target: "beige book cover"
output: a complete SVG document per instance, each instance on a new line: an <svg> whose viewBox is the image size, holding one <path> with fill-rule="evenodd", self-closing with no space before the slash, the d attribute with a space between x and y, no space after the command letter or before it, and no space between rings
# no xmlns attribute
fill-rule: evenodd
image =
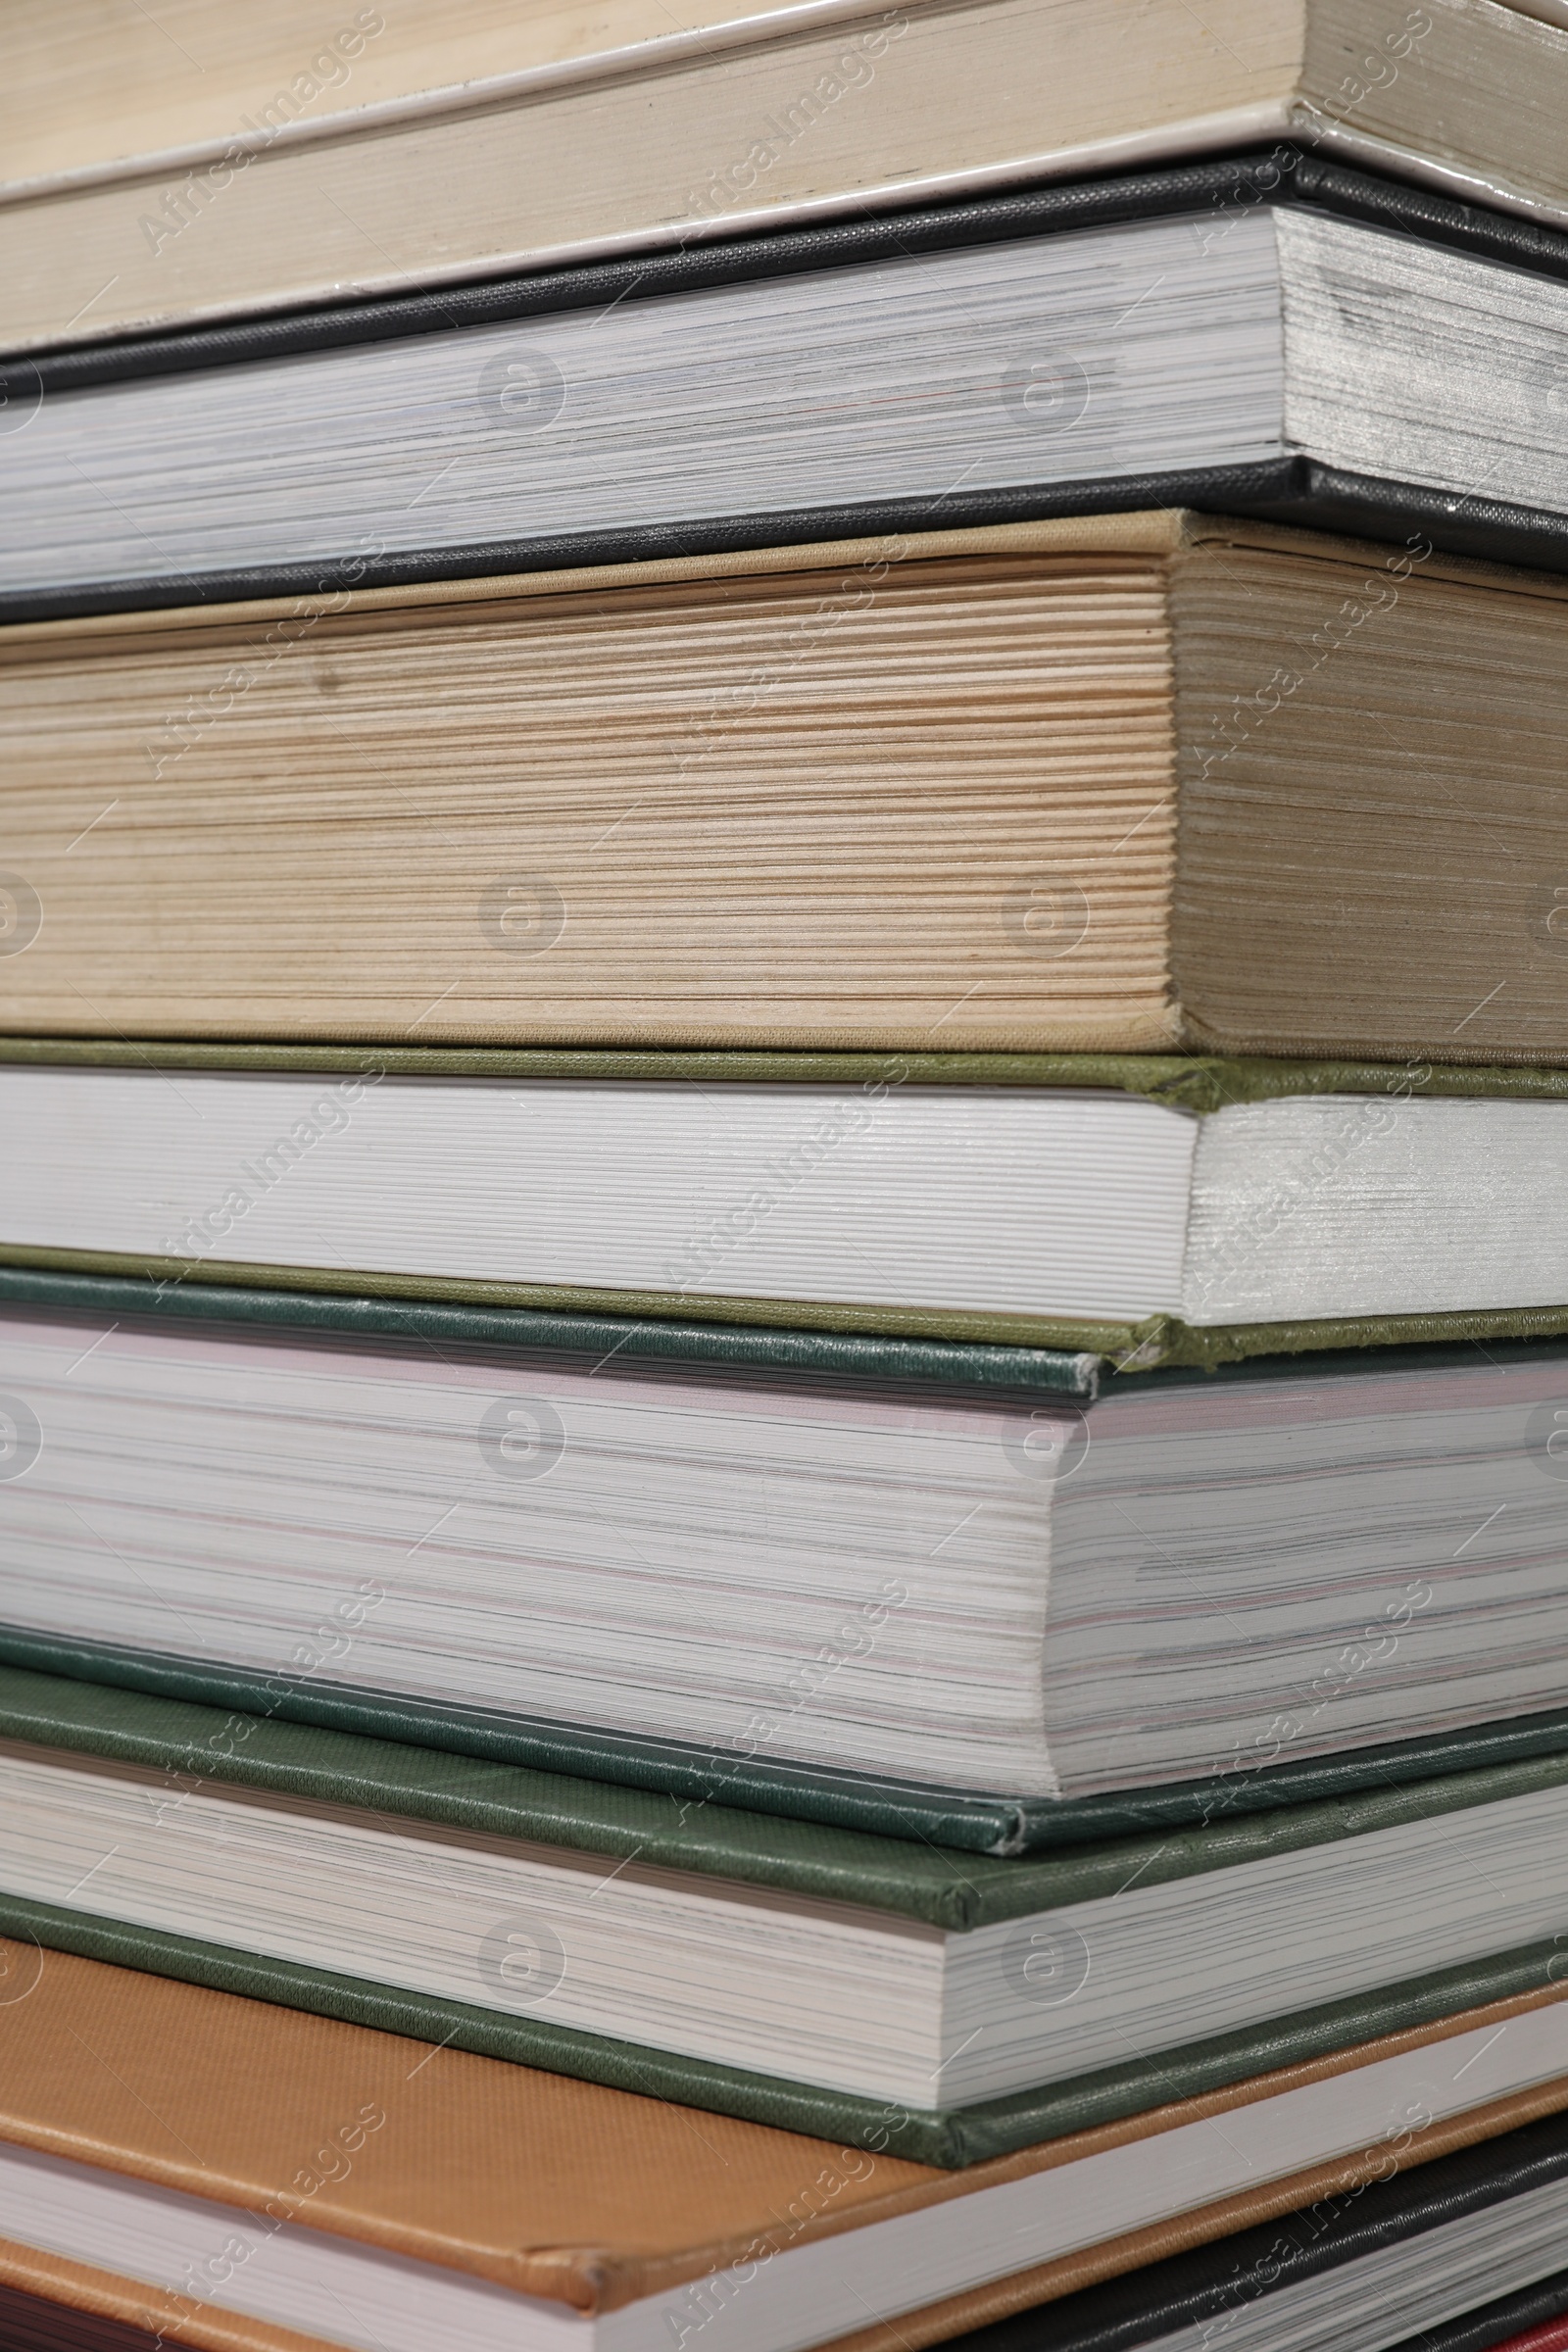
<svg viewBox="0 0 1568 2352"><path fill-rule="evenodd" d="M771 11L751 0L594 0L504 10L493 0L391 0L332 17L186 0L150 12L132 0L43 6L7 13L7 183L0 192L0 350L30 349L478 277L1286 139L1547 220L1568 220L1568 8L1556 0L1211 0L1200 11L1183 0L812 0Z"/></svg>

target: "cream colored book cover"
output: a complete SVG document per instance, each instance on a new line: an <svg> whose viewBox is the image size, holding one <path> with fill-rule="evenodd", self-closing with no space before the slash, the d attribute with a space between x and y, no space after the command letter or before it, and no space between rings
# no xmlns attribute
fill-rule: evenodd
<svg viewBox="0 0 1568 2352"><path fill-rule="evenodd" d="M1288 139L1550 221L1568 220L1562 122L1568 107L1568 13L1557 0L1212 0L1200 14L1179 0L930 0L867 8L858 0L669 11L650 0L502 13L475 0L447 12L407 0L306 24L297 7L256 19L189 0L163 13L75 5L48 15L50 53L17 39L7 185L0 189L0 349L26 350L523 270Z"/></svg>

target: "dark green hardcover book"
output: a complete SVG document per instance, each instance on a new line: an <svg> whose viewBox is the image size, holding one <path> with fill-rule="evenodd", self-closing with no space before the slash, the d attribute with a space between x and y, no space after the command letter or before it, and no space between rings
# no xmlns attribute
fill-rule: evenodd
<svg viewBox="0 0 1568 2352"><path fill-rule="evenodd" d="M1155 1838L1110 1839L1046 1858L992 1858L683 1800L8 1669L0 1671L0 1928L55 1946L951 2166L1123 2115L1552 1982L1568 1924L1568 1759L1540 1758Z"/></svg>
<svg viewBox="0 0 1568 2352"><path fill-rule="evenodd" d="M0 1268L0 1656L14 1664L737 1806L1001 1854L1223 1818L1568 1746L1558 1412L1568 1412L1568 1353L1555 1342L1322 1353L1191 1372L1101 1376L1094 1358L996 1346L465 1305Z"/></svg>

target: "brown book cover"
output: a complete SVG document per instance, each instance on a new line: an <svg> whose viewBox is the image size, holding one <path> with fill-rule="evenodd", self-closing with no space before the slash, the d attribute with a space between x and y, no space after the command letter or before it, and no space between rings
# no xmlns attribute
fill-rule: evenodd
<svg viewBox="0 0 1568 2352"><path fill-rule="evenodd" d="M1466 2034L1495 2045L1511 2023L1562 2001L1558 1985L975 2167L960 2176L182 1984L12 1942L0 1948L0 2140L436 2265L592 2316L678 2287L703 2311L703 2281L822 2238L948 2202L1238 2111ZM841 2336L834 2352L911 2352L986 2321L1054 2298L1568 2107L1568 2078L1559 2076L1432 2122L1410 2117L1366 2147ZM201 2300L196 2278L152 2285L15 2242L0 2243L0 2283L213 2352L298 2352L311 2338Z"/></svg>

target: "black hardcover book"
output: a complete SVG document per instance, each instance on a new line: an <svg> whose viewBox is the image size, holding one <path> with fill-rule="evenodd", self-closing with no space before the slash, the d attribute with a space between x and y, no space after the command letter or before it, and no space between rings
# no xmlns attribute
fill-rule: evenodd
<svg viewBox="0 0 1568 2352"><path fill-rule="evenodd" d="M628 561L1109 510L1191 505L1568 568L1568 234L1283 148L854 222L842 222L13 362L4 390L31 422L0 443L0 618L28 618Z"/></svg>
<svg viewBox="0 0 1568 2352"><path fill-rule="evenodd" d="M1242 2232L953 2339L954 2352L1484 2352L1568 2309L1568 2275L1561 2262L1568 2223L1568 2119L1556 2116Z"/></svg>

